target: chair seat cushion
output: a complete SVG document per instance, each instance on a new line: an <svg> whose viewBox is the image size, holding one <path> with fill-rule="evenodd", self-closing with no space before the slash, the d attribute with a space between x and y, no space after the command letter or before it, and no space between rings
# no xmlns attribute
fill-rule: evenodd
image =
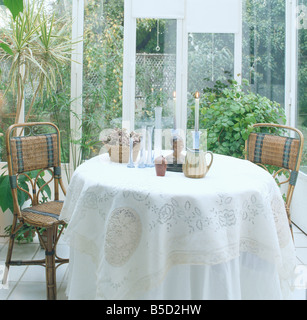
<svg viewBox="0 0 307 320"><path fill-rule="evenodd" d="M59 216L61 212L63 204L63 201L51 201L45 203L26 208L21 211L23 217L25 222L39 227L49 227L56 224L62 224L63 222L59 220Z"/></svg>

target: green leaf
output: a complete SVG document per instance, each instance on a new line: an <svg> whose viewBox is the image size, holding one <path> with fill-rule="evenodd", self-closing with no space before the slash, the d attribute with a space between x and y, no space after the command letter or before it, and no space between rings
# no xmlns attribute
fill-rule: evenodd
<svg viewBox="0 0 307 320"><path fill-rule="evenodd" d="M10 186L9 177L6 175L2 175L0 181L0 206L3 212L4 212L9 208L13 213L13 202L11 190Z"/></svg>
<svg viewBox="0 0 307 320"><path fill-rule="evenodd" d="M14 56L13 55L13 52L8 45L2 42L1 41L0 46L4 51L10 55Z"/></svg>
<svg viewBox="0 0 307 320"><path fill-rule="evenodd" d="M247 140L249 135L245 130L243 133L242 131L242 138L245 140Z"/></svg>
<svg viewBox="0 0 307 320"><path fill-rule="evenodd" d="M23 0L3 0L3 4L9 9L13 16L14 20L15 20L19 13L23 11Z"/></svg>
<svg viewBox="0 0 307 320"><path fill-rule="evenodd" d="M239 140L241 136L240 133L236 133L234 136L235 141L236 140Z"/></svg>
<svg viewBox="0 0 307 320"><path fill-rule="evenodd" d="M51 190L48 184L44 186L42 190L44 193L45 191L47 195L49 199L50 197L51 199ZM37 182L40 189L45 183L45 180L44 179L40 177Z"/></svg>

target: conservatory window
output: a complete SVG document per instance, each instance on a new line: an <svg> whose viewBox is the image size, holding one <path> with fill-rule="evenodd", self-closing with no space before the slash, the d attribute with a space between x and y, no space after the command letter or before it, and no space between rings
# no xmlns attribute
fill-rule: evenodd
<svg viewBox="0 0 307 320"><path fill-rule="evenodd" d="M140 120L144 112L153 121L152 105L144 104L158 94L165 99L163 114L165 128L171 128L175 118L177 127L192 129L194 125L193 120L193 96L196 91L201 92L209 84L203 79L209 79L211 85L221 77L235 78L238 82L246 78L250 83L253 91L278 102L285 108L289 123L295 126L295 118L300 129L305 129L304 93L304 44L306 5L306 0L291 1L281 0L152 0L116 0L112 1L100 0L91 1L75 0L53 1L51 7L58 12L73 12L73 38L84 34L84 41L76 51L74 58L77 62L63 70L64 89L57 91L51 104L53 110L32 113L32 120L52 120L60 126L64 143L63 161L67 162L70 156L68 151L70 128L76 132L75 140L82 144L83 158L88 158L100 153L99 134L104 128L124 125L133 128L140 128ZM288 28L286 24L286 7L287 3L295 3L295 19L301 17L298 30L299 66L297 80L297 110L288 111L288 101L287 94L290 90L285 84L287 66L285 38ZM9 94L5 99L5 105L1 113L2 131L13 121L14 97ZM145 47L140 44L140 39L148 30L154 43ZM161 74L158 81L148 75L153 73L151 67ZM2 81L0 85L5 86L6 66L2 66ZM30 90L26 90L25 113L29 105ZM172 108L174 99L176 93L176 109ZM292 61L296 48L290 44L293 51ZM64 107L63 101L69 102Z"/></svg>
<svg viewBox="0 0 307 320"><path fill-rule="evenodd" d="M299 0L296 9L296 17L297 47L298 51L297 58L297 83L297 127L301 130L305 137L307 137L307 93L306 89L307 85L306 73L307 61L307 49L306 45L307 41L307 0ZM307 142L305 138L305 146L303 152L301 167L302 171L307 174L307 151L306 146Z"/></svg>
<svg viewBox="0 0 307 320"><path fill-rule="evenodd" d="M208 78L216 80L221 76L225 77L225 74L240 81L242 42L241 15L242 5L240 0L219 0L215 1L203 0L166 0L162 1L140 0L125 0L125 32L123 84L123 126L131 130L139 128L146 118L154 119L154 105L162 107L163 128L177 127L185 131L189 126L188 121L192 114L193 98L196 92L201 92L205 84L203 79ZM147 36L155 34L153 43L144 45L141 41L146 37L146 29Z"/></svg>
<svg viewBox="0 0 307 320"><path fill-rule="evenodd" d="M137 23L135 69L135 129L140 129L145 124L152 124L155 117L155 112L162 112L163 122L163 128L173 128L175 124L174 109L174 99L176 96L176 45L177 23L176 19L137 19ZM151 32L156 33L156 37L152 38L148 38L148 28Z"/></svg>
<svg viewBox="0 0 307 320"><path fill-rule="evenodd" d="M45 90L42 95L42 100L36 99L33 105L29 116L27 120L40 122L45 121L50 121L55 123L61 130L62 152L62 162L69 162L69 157L70 123L69 119L71 94L70 90L71 86L71 66L68 64L61 67L60 74L57 78L58 86L47 95ZM10 65L6 62L1 61L0 67L1 71L0 92L0 133L4 134L8 127L15 122L24 122L27 117L28 112L31 105L34 91L32 86L28 83L25 86L23 100L19 119L15 119L16 115L16 88L10 87L5 97L4 92L8 86ZM65 23L69 23L71 16L73 0L58 1L50 0L45 0L43 8L44 12L49 15L55 14L55 20L63 18L63 13L66 12L65 20L60 21L55 27L59 27ZM0 5L0 28L6 28L10 25L11 15L8 10L4 6ZM4 135L0 136L0 156L2 162L6 161L5 142ZM69 34L72 27L68 27Z"/></svg>

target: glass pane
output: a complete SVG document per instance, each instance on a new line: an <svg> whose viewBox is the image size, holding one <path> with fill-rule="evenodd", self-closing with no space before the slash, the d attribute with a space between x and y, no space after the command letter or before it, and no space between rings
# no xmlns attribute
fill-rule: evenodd
<svg viewBox="0 0 307 320"><path fill-rule="evenodd" d="M243 0L243 49L242 70L243 78L248 80L251 85L251 89L255 92L277 102L284 108L285 86L285 0L263 0L259 1Z"/></svg>
<svg viewBox="0 0 307 320"><path fill-rule="evenodd" d="M84 32L85 36L84 45L83 76L83 106L82 139L83 157L85 160L98 154L102 146L100 142L100 135L104 129L121 126L122 106L122 86L123 64L123 39L124 31L123 27L124 15L124 0L116 0L112 1L104 0L94 0L85 2L84 19Z"/></svg>
<svg viewBox="0 0 307 320"><path fill-rule="evenodd" d="M194 109L195 105L194 96L196 92L202 93L213 88L217 81L224 83L226 83L228 79L233 79L234 75L234 34L213 34L191 33L187 36L189 41L188 48L188 120L187 129L194 129ZM200 116L200 121L199 128L202 129L202 120Z"/></svg>
<svg viewBox="0 0 307 320"><path fill-rule="evenodd" d="M1 61L0 66L1 73L0 90L0 161L6 161L5 142L5 133L7 129L10 125L14 123L16 110L16 95L10 87L5 96L5 92L9 85L9 78L8 76L10 68L10 63L8 62ZM0 39L3 39L3 33L7 33L5 29L9 26L10 22L10 14L8 10L4 6L0 6Z"/></svg>
<svg viewBox="0 0 307 320"><path fill-rule="evenodd" d="M137 19L136 56L136 70L135 113L135 129L139 129L145 124L150 124L154 125L155 117L155 107L162 107L162 128L173 128L174 120L174 112L173 95L176 89L176 35L177 24L176 20L156 19Z"/></svg>
<svg viewBox="0 0 307 320"><path fill-rule="evenodd" d="M30 110L28 121L36 121L40 122L45 121L49 121L54 123L59 127L61 134L61 140L62 148L61 155L63 164L69 162L70 126L70 109L71 73L71 64L69 61L59 65L59 72L57 75L57 87L53 89L47 94L45 90L42 96L42 100L36 98L31 111ZM56 19L59 19L55 25L54 29L58 30L63 27L69 40L71 37L71 27L72 5L72 0L60 1L61 0L51 1L45 1L45 12L49 15L55 14ZM25 117L26 117L33 102L32 100L34 95L35 89L30 85L25 86ZM63 17L63 12L66 12L65 19L61 20ZM57 52L61 55L60 51Z"/></svg>
<svg viewBox="0 0 307 320"><path fill-rule="evenodd" d="M59 69L57 69L54 63L49 70L59 71L59 73L55 72L57 87L50 90L47 96L45 88L42 94L35 95L38 83L36 75L37 65L32 63L32 67L27 71L33 80L31 85L30 76L25 83L24 98L24 111L26 121L50 121L56 124L59 128L61 132L62 150L62 162L69 162L69 136L70 104L70 62L58 64ZM4 90L8 87L10 63L1 63L0 67L2 70L2 77L0 85L0 117L1 127L0 132L4 133L9 125L15 123L16 107L16 103L17 99L16 94L17 90L11 87L4 98ZM48 18L55 14L56 23L52 25L53 34L62 27L66 37L71 38L71 26L69 22L71 18L72 6L72 0L61 1L59 0L46 0L42 9L41 9ZM2 6L0 6L0 22L1 33L7 27L10 20L9 16ZM51 40L48 45L58 57L63 53L58 49L56 41ZM1 140L2 160L6 159L4 148L4 139L2 135ZM50 66L50 61L45 65L41 62L41 64L46 71L46 65ZM37 6L37 11L40 3L36 2ZM36 53L35 59L40 59ZM63 17L63 11L67 14ZM67 28L63 26L67 23ZM35 3L34 0L29 3ZM30 115L27 117L28 111Z"/></svg>
<svg viewBox="0 0 307 320"><path fill-rule="evenodd" d="M17 91L15 87L15 91L11 88L5 93L9 81L7 76L9 73L10 67L10 63L5 63L0 63L0 68L2 73L2 77L0 83L0 143L1 141L0 148L0 161L6 161L5 133L7 129L10 125L14 124L16 111L16 96L15 92ZM1 31L0 36L1 38ZM1 16L0 19L1 21Z"/></svg>
<svg viewBox="0 0 307 320"><path fill-rule="evenodd" d="M298 31L297 29L298 41L298 57L297 96L298 94L297 100L298 114L297 123L298 127L302 132L305 137L307 137L307 77L307 0L300 0L298 4L297 11L297 23ZM301 165L300 170L307 174L307 139L305 138L305 143Z"/></svg>

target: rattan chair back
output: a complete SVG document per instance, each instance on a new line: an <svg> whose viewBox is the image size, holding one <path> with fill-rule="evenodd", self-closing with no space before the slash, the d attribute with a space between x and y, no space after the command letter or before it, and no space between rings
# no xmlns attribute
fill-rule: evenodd
<svg viewBox="0 0 307 320"><path fill-rule="evenodd" d="M278 124L264 123L259 123L252 125L256 128L263 128L277 130L281 132L289 131L289 136L279 133L255 132L251 133L246 141L245 148L245 158L250 161L261 166L268 171L267 165L277 167L273 175L278 185L288 184L285 199L286 210L288 215L289 223L292 233L292 225L290 213L290 207L295 186L297 179L302 156L304 137L300 130L292 127ZM286 178L280 181L279 176L283 173Z"/></svg>
<svg viewBox="0 0 307 320"><path fill-rule="evenodd" d="M12 170L13 174L25 172L40 169L44 169L52 167L59 167L60 161L59 156L58 137L58 133L52 134L40 134L36 136L16 137L10 137L9 141L10 149L10 154L12 158Z"/></svg>
<svg viewBox="0 0 307 320"><path fill-rule="evenodd" d="M35 123L15 124L9 127L6 133L6 141L8 160L8 169L10 178L11 186L13 190L17 188L27 193L32 202L32 206L38 204L39 200L39 195L45 185L41 186L36 185L42 172L47 170L51 177L47 184L54 180L54 196L55 200L59 200L59 183L65 194L65 189L62 182L61 175L60 131L54 124L43 122L41 123ZM32 186L32 194L26 190L20 188L17 182L20 175L26 176ZM17 206L17 193L13 192L13 200ZM30 177L28 173L37 170L36 175ZM16 206L16 211L20 212Z"/></svg>

